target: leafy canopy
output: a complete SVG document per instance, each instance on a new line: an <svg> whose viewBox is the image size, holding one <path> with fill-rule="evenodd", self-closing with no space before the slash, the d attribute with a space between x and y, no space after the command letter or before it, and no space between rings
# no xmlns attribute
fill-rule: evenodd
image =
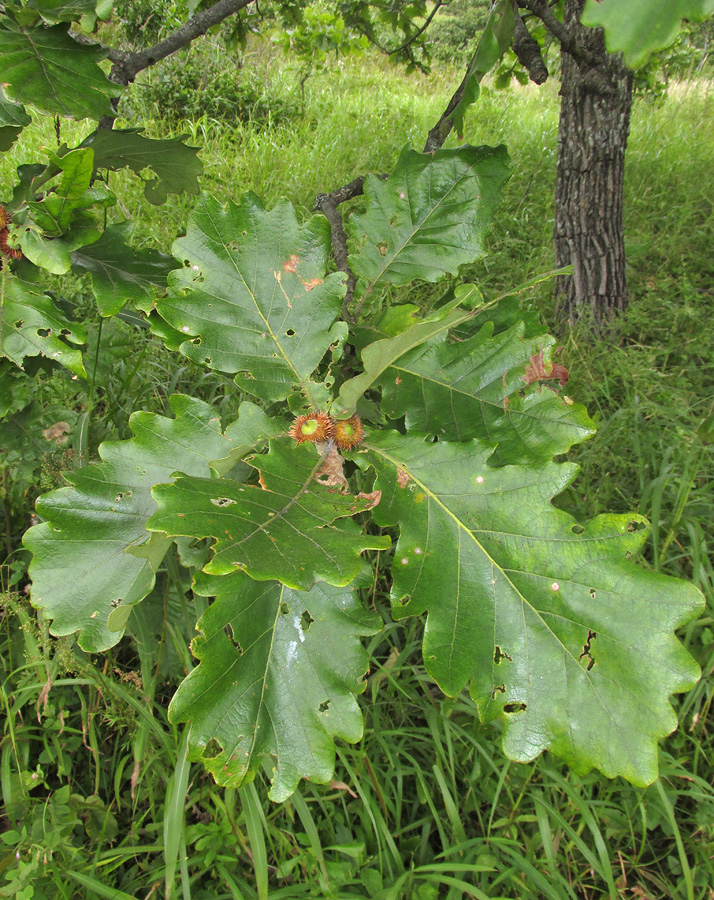
<svg viewBox="0 0 714 900"><path fill-rule="evenodd" d="M48 521L30 530L26 542L33 553L34 601L52 617L56 634L79 630L85 647L96 650L117 640L132 605L149 591L159 562L173 540L210 542L211 551L193 580L197 595L216 598L200 622L194 653L201 662L179 689L170 709L174 721L189 722L191 747L220 783L237 787L254 777L264 755L274 758L272 797L286 798L302 776L325 782L332 777L334 736L356 741L362 728L355 700L367 662L356 639L377 627L358 602L355 586L365 550L385 550L396 539L391 573L393 617L427 614L423 650L426 669L445 693L453 696L468 685L483 720L503 720L505 753L523 761L548 748L582 772L593 766L643 785L656 777L656 742L677 724L668 697L693 685L698 670L673 631L699 611L702 597L693 586L639 568L631 557L642 547L647 527L639 516L602 516L583 526L550 502L575 478L575 466L552 460L595 431L585 411L558 392L568 372L553 360L554 340L546 334L525 338L523 326L491 311L475 288L463 290L428 318L392 317L392 334L361 345L362 362L337 392L333 384L335 344L352 339L340 317L344 275L325 275L329 235L322 218L300 225L287 201L269 211L250 193L236 205L202 197L186 235L173 246L180 267L169 275L169 294L156 305L188 357L237 376L238 383L273 409L272 419L245 403L237 423L223 428L202 403L175 397L175 420L138 414L131 421L137 437L102 448L103 463L72 474L73 486L43 497L38 508ZM407 149L395 177L367 192L367 209L351 229L353 259L373 295L396 278L430 280L477 256L507 169L504 152L467 147L423 156ZM362 474L348 479L347 461L331 441L297 444L288 433L285 399L296 409L332 408L337 417L362 410L369 418L367 438L350 454ZM71 604L56 583L58 567L82 571L82 602ZM440 221L455 211L473 225L455 232L445 252ZM397 250L374 254L386 227L405 254L402 275ZM427 197L426 214L408 217L397 211L401 193L408 194L412 211ZM489 187L472 175L474 163L486 160ZM383 530L364 528L366 514ZM451 209L440 197L458 194Z"/></svg>

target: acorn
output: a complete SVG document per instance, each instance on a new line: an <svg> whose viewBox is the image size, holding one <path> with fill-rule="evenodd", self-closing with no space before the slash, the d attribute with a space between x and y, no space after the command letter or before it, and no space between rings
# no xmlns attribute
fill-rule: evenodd
<svg viewBox="0 0 714 900"><path fill-rule="evenodd" d="M333 435L333 420L326 414L322 412L299 415L294 421L289 431L289 435L298 443L308 442L321 443L328 442Z"/></svg>
<svg viewBox="0 0 714 900"><path fill-rule="evenodd" d="M333 438L338 448L342 450L350 450L360 444L364 438L365 430L360 418L356 414L347 419L334 421Z"/></svg>
<svg viewBox="0 0 714 900"><path fill-rule="evenodd" d="M22 252L20 248L10 246L8 242L9 234L8 225L11 224L11 217L4 207L0 205L0 254L13 259L18 259L22 258Z"/></svg>
<svg viewBox="0 0 714 900"><path fill-rule="evenodd" d="M9 233L7 227L0 229L0 254L15 260L22 258L23 254L21 249L17 247L11 247L8 242Z"/></svg>

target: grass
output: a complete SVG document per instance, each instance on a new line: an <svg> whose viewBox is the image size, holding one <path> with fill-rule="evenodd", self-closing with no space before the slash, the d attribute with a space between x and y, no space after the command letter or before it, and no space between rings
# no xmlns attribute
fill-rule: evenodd
<svg viewBox="0 0 714 900"><path fill-rule="evenodd" d="M645 789L595 774L575 775L548 754L529 764L509 763L500 752L498 726L481 726L470 698L445 699L420 667L420 624L394 625L384 596L375 597L386 628L370 645L373 663L364 698L365 736L357 746L339 745L335 782L327 788L304 783L299 794L282 804L269 804L262 780L240 791L219 788L186 757L185 733L167 724L168 673L191 668L189 644L198 612L175 573L165 572L132 621L133 637L100 658L89 658L67 639L51 641L21 595L5 593L0 691L6 717L0 752L0 779L5 805L0 870L20 898L271 898L310 898L574 900L604 898L713 900L714 876L714 765L708 716L714 683L712 513L714 509L713 451L696 436L700 421L712 411L714 340L711 335L714 135L701 124L711 117L714 89L707 84L678 87L658 106L641 99L634 109L626 182L631 305L609 340L593 340L583 329L560 335L571 377L567 393L588 405L600 425L597 436L573 455L582 467L580 480L558 501L579 516L637 508L654 521L644 564L693 579L708 595L708 611L681 636L706 673L696 689L675 702L682 726L661 745L661 780ZM404 142L419 146L457 81L455 72L408 78L374 61L361 61L307 81L303 115L265 127L240 122L233 127L204 118L180 126L203 149L204 188L224 199L254 189L268 205L287 195L306 218L317 195L367 171L388 172ZM469 121L469 142L507 143L514 170L492 237L490 254L467 274L493 295L552 267L552 200L556 162L557 92L553 86L500 92L486 88ZM123 436L132 408L161 408L172 389L194 390L230 409L229 384L151 349L137 365L134 345L103 373L95 437ZM194 198L172 198L164 208L151 208L140 198L135 177L120 172L111 180L120 202L110 217L136 219L135 242L165 248L183 230ZM291 98L298 74L285 66L272 76L271 90ZM0 160L0 196L24 154L18 146ZM552 320L548 285L534 289L524 304ZM176 133L137 105L134 115L153 137ZM32 126L32 143L51 145L53 130L48 122ZM63 123L63 138L71 144L85 136L89 126ZM258 71L270 62L261 49L252 61Z"/></svg>

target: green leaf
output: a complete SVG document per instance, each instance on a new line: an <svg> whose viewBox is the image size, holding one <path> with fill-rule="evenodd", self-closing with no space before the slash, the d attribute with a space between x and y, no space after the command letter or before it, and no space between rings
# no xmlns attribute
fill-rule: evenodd
<svg viewBox="0 0 714 900"><path fill-rule="evenodd" d="M526 369L532 358L541 354L547 364L557 342L549 334L524 339L524 326L522 322L495 336L493 322L487 322L473 338L455 343L448 342L446 333L442 333L425 345L406 353L392 363L379 377L383 388L382 409L391 419L405 416L408 430L434 434L448 441L464 441L476 437L497 447L490 461L492 465L538 463L547 461L594 434L595 430L584 406L567 401L547 386L535 385L528 387Z"/></svg>
<svg viewBox="0 0 714 900"><path fill-rule="evenodd" d="M67 345L66 341L82 345L86 340L86 331L82 324L69 320L55 305L52 299L46 294L37 292L36 287L8 274L4 279L0 307L0 355L8 358L22 368L24 358L41 355L56 361L76 374L86 377L81 352Z"/></svg>
<svg viewBox="0 0 714 900"><path fill-rule="evenodd" d="M349 258L352 269L366 284L365 291L369 293L376 285L387 283L404 285L419 277L433 283L448 273L455 274L461 265L472 262L484 254L483 241L490 227L492 215L500 199L503 186L508 177L506 148L502 146L494 148L465 146L457 149L441 150L426 155L405 147L389 179L384 181L375 176L368 176L364 183L367 206L366 214L351 217L348 228L355 247Z"/></svg>
<svg viewBox="0 0 714 900"><path fill-rule="evenodd" d="M59 636L79 632L80 646L93 653L118 643L131 606L141 601L154 585L154 574L171 542L154 537L148 553L140 554L147 539L146 521L156 508L150 489L158 482L170 482L177 470L196 475L209 475L209 462L229 455L234 443L221 432L219 419L207 403L177 394L170 400L176 419L136 411L128 421L135 436L127 441L105 442L100 448L101 462L67 474L71 487L61 488L39 497L36 510L46 521L27 531L24 544L34 553L30 573L33 583L33 602L53 621L52 633Z"/></svg>
<svg viewBox="0 0 714 900"><path fill-rule="evenodd" d="M152 179L145 179L144 193L147 200L154 205L160 205L165 202L169 193L199 195L198 179L203 173L203 166L197 156L199 148L186 146L183 142L188 136L184 135L168 140L156 140L144 137L139 129L99 129L87 137L80 146L93 148L95 169L106 169L114 171L127 167L137 174L141 174L147 168L152 170L156 177Z"/></svg>
<svg viewBox="0 0 714 900"><path fill-rule="evenodd" d="M23 128L31 123L31 118L26 112L22 105L14 103L6 98L0 83L0 153L9 150Z"/></svg>
<svg viewBox="0 0 714 900"><path fill-rule="evenodd" d="M157 292L166 288L168 272L176 265L172 257L151 249L139 250L133 248L127 243L132 231L132 223L127 221L107 228L98 241L71 254L72 270L88 271L92 278L93 288L100 314L104 316L116 315L129 300L133 301L138 308L148 313L152 307Z"/></svg>
<svg viewBox="0 0 714 900"><path fill-rule="evenodd" d="M459 444L427 443L420 437L388 432L369 437L357 459L376 468L382 499L373 516L381 526L400 526L400 536L394 556L392 599L395 619L428 611L423 650L426 668L448 695L455 695L469 682L482 720L503 719L505 753L514 760L529 761L548 748L581 773L594 766L610 778L620 774L636 784L647 784L657 777L657 740L674 729L678 721L667 698L673 693L690 689L698 678L698 667L672 632L701 612L702 596L693 585L635 566L629 558L642 547L648 530L640 516L602 515L583 527L549 501L573 481L578 468L569 464L489 468L490 449L477 441Z"/></svg>
<svg viewBox="0 0 714 900"><path fill-rule="evenodd" d="M582 25L604 28L606 48L612 53L623 51L626 66L636 68L644 64L651 53L669 46L677 36L683 19L693 22L699 22L714 12L714 0L650 0L646 3L636 0L587 0L581 19Z"/></svg>
<svg viewBox="0 0 714 900"><path fill-rule="evenodd" d="M217 475L222 476L228 473L237 460L241 459L254 448L262 446L271 438L277 437L285 432L285 424L277 417L268 417L264 411L248 400L240 404L239 417L236 421L226 427L224 436L234 444L229 454L221 459L212 462L212 469Z"/></svg>
<svg viewBox="0 0 714 900"><path fill-rule="evenodd" d="M97 205L102 209L116 204L116 197L102 184L91 187L93 171L93 152L89 149L75 149L60 157L50 152L50 162L62 172L62 180L41 202L30 201L27 205L31 212L34 223L48 237L57 237L66 233L73 224L90 224L92 220L82 214L91 207Z"/></svg>
<svg viewBox="0 0 714 900"><path fill-rule="evenodd" d="M323 461L312 444L297 445L286 437L270 441L270 453L246 460L260 472L260 486L204 478L180 477L171 485L158 485L153 493L159 508L147 525L148 529L172 535L214 539L214 556L204 571L221 576L241 569L258 581L275 579L294 589L309 589L318 579L340 587L353 580L361 567L360 553L368 549L387 549L390 539L363 534L351 520L333 526L335 520L353 516L372 507L377 498L344 494L315 480Z"/></svg>
<svg viewBox="0 0 714 900"><path fill-rule="evenodd" d="M217 598L197 624L201 635L192 642L192 651L201 661L180 686L171 703L169 713L172 722L190 722L189 746L221 785L238 788L253 780L265 755L275 758L270 798L281 802L294 792L301 778L328 784L334 773L334 736L356 743L362 736L362 718L354 696L364 688L360 680L367 668L368 658L357 637L374 634L379 628L379 618L363 609L353 590L318 584L309 591L293 591L276 582L255 582L241 572L219 577L198 574L194 587L196 594Z"/></svg>
<svg viewBox="0 0 714 900"><path fill-rule="evenodd" d="M9 415L22 409L31 403L36 392L36 385L32 378L26 373L15 366L8 363L0 363L0 419L4 419Z"/></svg>
<svg viewBox="0 0 714 900"><path fill-rule="evenodd" d="M115 115L109 98L120 96L122 89L107 78L97 63L107 55L102 48L78 43L68 33L68 25L62 24L49 28L42 26L20 30L6 18L0 32L0 67L7 95L17 102L31 104L43 112L80 119L88 117L99 118L103 115Z"/></svg>
<svg viewBox="0 0 714 900"><path fill-rule="evenodd" d="M393 337L373 342L365 347L362 352L363 372L347 381L342 385L336 407L338 415L350 415L355 411L358 401L365 391L378 381L383 373L397 360L414 348L418 347L472 317L472 313L459 310L453 310L441 320L420 322Z"/></svg>
<svg viewBox="0 0 714 900"><path fill-rule="evenodd" d="M458 135L462 136L464 131L463 122L466 111L478 98L480 91L480 83L485 75L492 70L507 50L511 47L514 23L513 7L512 0L498 0L493 5L470 66L462 95L452 115L454 126Z"/></svg>
<svg viewBox="0 0 714 900"><path fill-rule="evenodd" d="M47 173L47 167L41 164L18 165L17 170L19 182L14 185L13 192L12 208L17 209L25 205L26 201L33 198L36 191L36 183L41 177Z"/></svg>
<svg viewBox="0 0 714 900"><path fill-rule="evenodd" d="M20 245L24 254L31 262L53 274L66 274L71 266L71 252L96 241L101 237L100 225L88 209L94 206L105 208L116 204L116 196L101 183L92 185L93 169L93 151L89 149L77 149L59 155L49 152L50 166L38 171L36 167L18 167L21 180L14 193L14 203L24 205L13 221L20 233ZM39 178L44 181L61 173L61 181L40 202L29 199L34 192L34 181Z"/></svg>
<svg viewBox="0 0 714 900"><path fill-rule="evenodd" d="M206 194L202 197L190 221L187 235L174 243L173 254L186 265L168 276L172 294L156 304L159 312L173 327L191 337L180 348L189 359L220 371L239 374L236 381L242 389L266 401L284 400L297 385L309 397L309 379L330 346L345 337L345 323L333 324L339 316L345 290L343 273L335 273L325 278L329 245L329 225L322 215L299 227L292 204L283 200L272 210L267 212L254 194L245 194L238 206L231 202L226 208Z"/></svg>

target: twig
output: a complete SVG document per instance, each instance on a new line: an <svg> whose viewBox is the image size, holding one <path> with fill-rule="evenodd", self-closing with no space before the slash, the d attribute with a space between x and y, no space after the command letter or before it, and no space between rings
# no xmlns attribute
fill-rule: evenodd
<svg viewBox="0 0 714 900"><path fill-rule="evenodd" d="M416 33L409 38L400 46L390 51L385 51L392 55L402 52L408 48L428 27L445 0L436 0L435 6L420 29L418 29Z"/></svg>
<svg viewBox="0 0 714 900"><path fill-rule="evenodd" d="M441 147L449 134L453 128L454 123L452 114L458 105L462 97L468 81L473 60L469 64L465 75L457 89L454 93L441 116L437 122L428 133L424 148L424 153L433 152Z"/></svg>
<svg viewBox="0 0 714 900"><path fill-rule="evenodd" d="M347 241L341 214L337 207L335 199L329 194L320 194L316 199L315 208L320 210L326 217L330 225L331 239L335 260L338 270L347 274L347 289L343 303L343 318L347 319L349 315L349 304L353 297L356 285L356 277L349 266Z"/></svg>
<svg viewBox="0 0 714 900"><path fill-rule="evenodd" d="M566 26L557 19L544 0L517 0L518 6L527 9L543 22L545 26L558 41L562 49L568 53L581 65L585 64L590 67L596 67L600 61L585 48L581 47Z"/></svg>
<svg viewBox="0 0 714 900"><path fill-rule="evenodd" d="M612 95L614 90L609 80L602 70L603 59L581 45L564 24L558 21L544 0L517 0L518 5L530 11L539 18L560 44L562 50L570 55L577 63L583 74L582 86L592 93L603 95Z"/></svg>
<svg viewBox="0 0 714 900"><path fill-rule="evenodd" d="M109 78L114 82L125 86L134 81L138 73L188 45L198 37L204 34L212 27L231 15L246 7L255 0L220 0L210 8L195 15L169 36L152 47L136 52L110 51L108 55L113 64Z"/></svg>
<svg viewBox="0 0 714 900"><path fill-rule="evenodd" d="M436 0L434 7L421 27L420 27L398 47L391 49L381 44L374 34L371 28L367 28L358 18L349 21L350 26L364 36L385 55L391 56L406 51L411 62L425 72L425 66L416 59L412 52L412 44L421 36L431 23L437 12L447 0ZM415 27L415 23L405 16L408 26ZM406 26L403 30L406 34Z"/></svg>
<svg viewBox="0 0 714 900"><path fill-rule="evenodd" d="M114 83L124 86L133 83L138 73L151 66L186 46L198 37L204 34L213 26L249 5L253 0L220 0L215 5L195 15L169 36L152 47L141 51L125 51L111 49L106 53L112 65L109 77ZM106 115L99 121L99 129L113 129L114 117ZM116 113L120 98L113 98L111 102Z"/></svg>
<svg viewBox="0 0 714 900"><path fill-rule="evenodd" d="M548 77L548 71L543 60L539 45L527 29L519 13L517 0L513 0L514 21L513 42L513 49L519 61L527 70L530 80L539 85L544 83Z"/></svg>

